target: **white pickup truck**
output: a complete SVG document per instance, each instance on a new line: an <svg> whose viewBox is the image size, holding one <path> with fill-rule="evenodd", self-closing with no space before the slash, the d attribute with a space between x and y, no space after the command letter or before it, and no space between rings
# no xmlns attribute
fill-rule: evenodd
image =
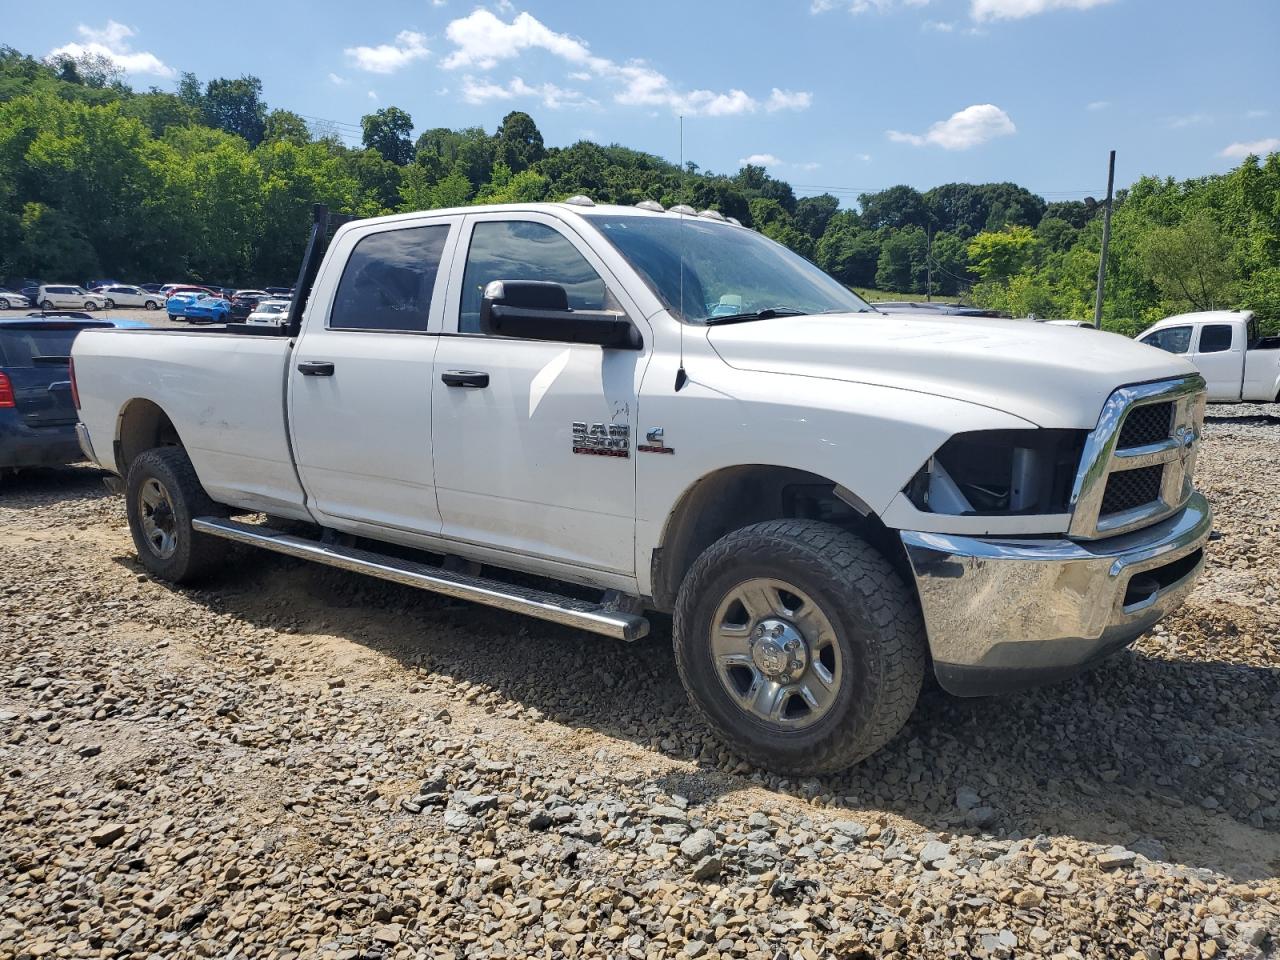
<svg viewBox="0 0 1280 960"><path fill-rule="evenodd" d="M1280 336L1266 337L1261 335L1258 322L1252 311L1210 311L1172 316L1160 321L1138 335L1138 341L1185 357L1193 363L1207 382L1209 402L1280 402Z"/></svg>
<svg viewBox="0 0 1280 960"><path fill-rule="evenodd" d="M849 765L886 744L911 713L927 669L955 695L983 695L1066 676L1128 644L1185 599L1201 571L1212 514L1191 483L1205 396L1203 380L1187 362L1118 337L1010 321L884 315L788 249L711 211L597 205L578 197L562 203L429 211L342 224L329 244L321 211L285 326L82 333L72 355L85 454L119 479L140 561L155 575L181 584L218 568L229 542L245 543L632 641L648 633L647 611L673 612L677 669L699 713L744 757L781 771L823 773Z"/></svg>

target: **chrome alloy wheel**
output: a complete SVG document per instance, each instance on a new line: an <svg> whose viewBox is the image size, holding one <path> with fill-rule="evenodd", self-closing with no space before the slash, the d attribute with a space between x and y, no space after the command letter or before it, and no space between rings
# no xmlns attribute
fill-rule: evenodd
<svg viewBox="0 0 1280 960"><path fill-rule="evenodd" d="M176 520L172 503L164 486L155 478L148 478L139 489L139 514L143 535L153 551L159 559L167 559L173 555L177 548Z"/></svg>
<svg viewBox="0 0 1280 960"><path fill-rule="evenodd" d="M746 581L732 588L718 606L713 622L710 646L718 677L740 708L756 718L789 729L802 729L820 720L833 707L842 677L841 653L831 621L812 599L795 587L781 580L757 578Z"/></svg>

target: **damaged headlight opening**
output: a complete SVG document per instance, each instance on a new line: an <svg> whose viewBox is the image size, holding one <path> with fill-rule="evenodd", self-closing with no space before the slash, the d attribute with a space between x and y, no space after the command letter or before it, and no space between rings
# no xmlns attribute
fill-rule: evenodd
<svg viewBox="0 0 1280 960"><path fill-rule="evenodd" d="M904 490L912 502L920 511L951 515L1066 514L1088 431L1051 429L981 431L958 434L947 441L918 471Z"/></svg>

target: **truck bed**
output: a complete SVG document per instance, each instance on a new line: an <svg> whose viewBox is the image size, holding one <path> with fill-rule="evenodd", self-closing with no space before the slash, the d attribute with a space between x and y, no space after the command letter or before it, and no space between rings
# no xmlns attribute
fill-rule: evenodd
<svg viewBox="0 0 1280 960"><path fill-rule="evenodd" d="M126 403L152 402L168 415L209 494L216 500L245 509L305 517L303 493L292 462L285 409L286 379L292 341L282 336L246 335L238 331L211 327L202 329L89 330L78 337L72 350L82 417L94 445L95 456L104 468L115 470L118 418Z"/></svg>

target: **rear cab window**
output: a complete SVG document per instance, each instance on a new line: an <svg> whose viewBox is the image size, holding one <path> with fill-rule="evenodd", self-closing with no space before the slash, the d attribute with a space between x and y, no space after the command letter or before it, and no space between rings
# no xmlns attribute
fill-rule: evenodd
<svg viewBox="0 0 1280 960"><path fill-rule="evenodd" d="M10 328L0 327L0 365L11 368L28 368L39 365L62 363L70 356L73 342L81 327L29 328Z"/></svg>
<svg viewBox="0 0 1280 960"><path fill-rule="evenodd" d="M423 333L427 331L431 302L450 225L442 223L382 231L365 236L356 243L343 270L329 315L328 329Z"/></svg>
<svg viewBox="0 0 1280 960"><path fill-rule="evenodd" d="M1199 354L1204 354L1230 351L1232 344L1234 327L1228 324L1207 324L1201 328L1198 349Z"/></svg>

